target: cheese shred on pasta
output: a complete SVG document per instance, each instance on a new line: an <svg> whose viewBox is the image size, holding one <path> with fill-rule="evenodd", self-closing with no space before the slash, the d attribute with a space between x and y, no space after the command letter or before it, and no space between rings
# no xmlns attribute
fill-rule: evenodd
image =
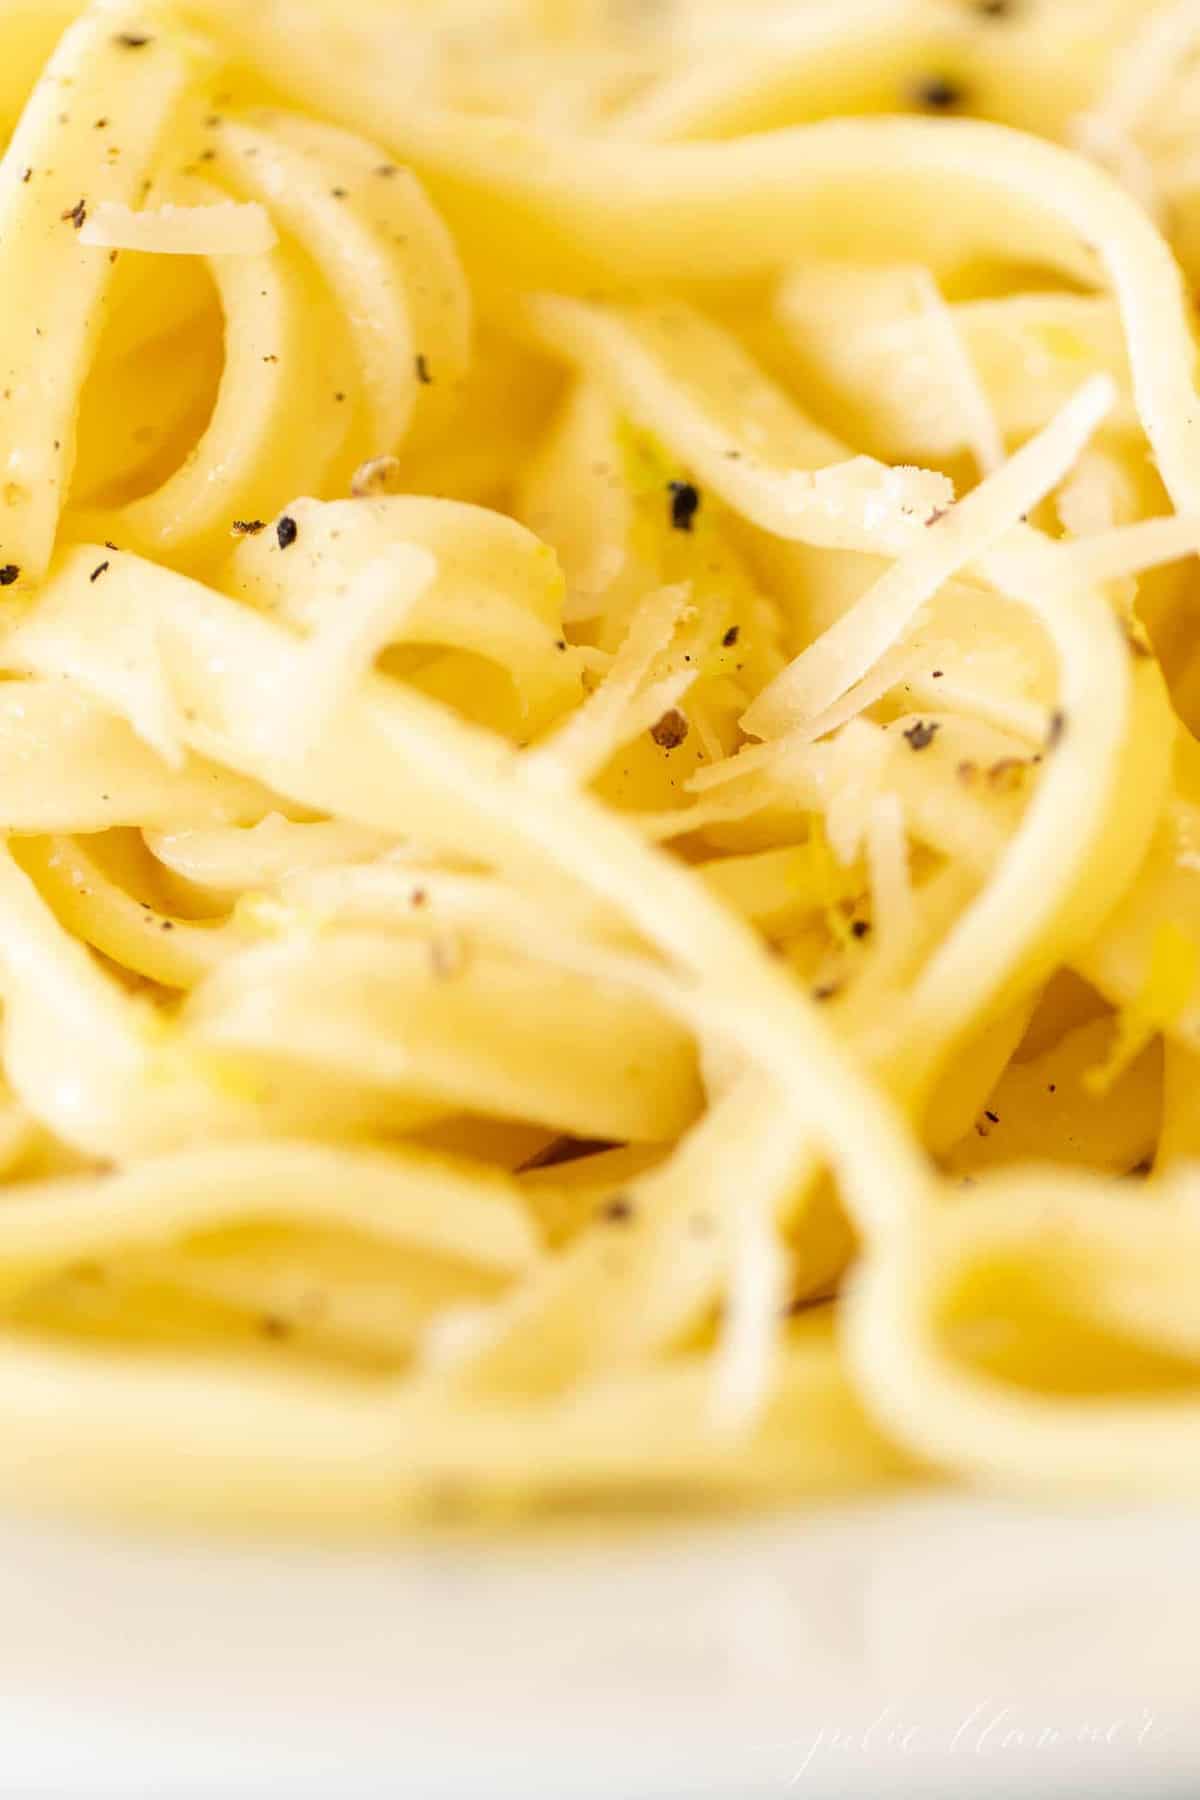
<svg viewBox="0 0 1200 1800"><path fill-rule="evenodd" d="M1200 13L1190 0L888 0L837 9L778 0L564 0L60 1L0 9L0 252L0 1494L6 1501L342 1531L579 1504L776 1500L940 1476L1055 1489L1200 1492L1200 1130L1200 418L1192 296L1200 289Z"/></svg>

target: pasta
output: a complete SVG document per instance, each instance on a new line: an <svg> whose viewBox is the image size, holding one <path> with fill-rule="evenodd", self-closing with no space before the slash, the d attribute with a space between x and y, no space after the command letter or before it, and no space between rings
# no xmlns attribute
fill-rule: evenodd
<svg viewBox="0 0 1200 1800"><path fill-rule="evenodd" d="M1194 627L1200 448L1193 299L1200 280L1200 7L1186 0L863 0L856 5L611 0L96 0L0 8L0 246L0 1419L0 1490L10 1502L337 1532L573 1506L770 1501L931 1478L1158 1494L1199 1490L1200 657Z"/></svg>

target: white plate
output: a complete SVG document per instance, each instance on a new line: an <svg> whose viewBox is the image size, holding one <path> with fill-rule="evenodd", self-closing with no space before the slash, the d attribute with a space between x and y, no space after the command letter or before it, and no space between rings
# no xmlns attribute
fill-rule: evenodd
<svg viewBox="0 0 1200 1800"><path fill-rule="evenodd" d="M74 1800L270 1795L286 1800L413 1796L415 1800L748 1800L797 1793L821 1800L924 1796L1103 1796L1147 1800L1200 1793L1200 1530L1180 1512L1053 1514L951 1497L925 1497L755 1522L645 1527L597 1535L354 1553L196 1547L95 1536L10 1521L0 1527L0 1793Z"/></svg>

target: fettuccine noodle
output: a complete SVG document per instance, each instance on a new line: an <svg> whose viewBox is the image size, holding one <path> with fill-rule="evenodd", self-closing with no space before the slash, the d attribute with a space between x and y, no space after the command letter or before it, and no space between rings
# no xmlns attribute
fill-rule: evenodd
<svg viewBox="0 0 1200 1800"><path fill-rule="evenodd" d="M1112 0L659 0L262 0L6 0L0 11L0 247L0 1492L8 1501L338 1530L583 1504L774 1500L941 1476L1055 1490L1200 1491L1200 639L1200 420L1193 295L1200 286L1200 4Z"/></svg>

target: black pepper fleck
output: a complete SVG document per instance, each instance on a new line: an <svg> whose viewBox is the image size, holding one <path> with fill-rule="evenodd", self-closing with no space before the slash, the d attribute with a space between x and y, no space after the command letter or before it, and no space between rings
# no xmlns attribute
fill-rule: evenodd
<svg viewBox="0 0 1200 1800"><path fill-rule="evenodd" d="M115 35L114 42L125 48L132 49L139 49L145 47L152 42L151 36L145 34L130 32L122 32Z"/></svg>
<svg viewBox="0 0 1200 1800"><path fill-rule="evenodd" d="M727 629L722 638L722 643L723 647L730 648L737 644L740 633L740 629L736 624Z"/></svg>
<svg viewBox="0 0 1200 1800"><path fill-rule="evenodd" d="M98 565L91 573L89 579L91 583L95 583L103 573L107 571L111 565L109 561L105 560Z"/></svg>
<svg viewBox="0 0 1200 1800"><path fill-rule="evenodd" d="M670 751L680 746L688 736L689 726L687 719L678 709L672 708L662 715L655 725L650 728L650 735L655 743L665 750Z"/></svg>
<svg viewBox="0 0 1200 1800"><path fill-rule="evenodd" d="M73 208L65 210L60 216L63 222L71 222L77 231L81 229L86 220L87 215L86 200L82 196Z"/></svg>
<svg viewBox="0 0 1200 1800"><path fill-rule="evenodd" d="M917 104L930 111L945 112L962 105L965 98L964 88L943 75L934 75L919 81L913 89L913 95Z"/></svg>
<svg viewBox="0 0 1200 1800"><path fill-rule="evenodd" d="M1048 724L1045 741L1045 748L1051 749L1057 746L1061 741L1066 731L1067 721L1066 713L1060 708L1056 708L1051 713Z"/></svg>
<svg viewBox="0 0 1200 1800"><path fill-rule="evenodd" d="M277 540L280 549L285 550L294 544L298 536L298 527L295 520L289 515L284 515L279 520L276 527Z"/></svg>
<svg viewBox="0 0 1200 1800"><path fill-rule="evenodd" d="M426 357L423 353L418 353L414 359L415 370L418 381L425 386L431 384L433 379L429 369Z"/></svg>
<svg viewBox="0 0 1200 1800"><path fill-rule="evenodd" d="M234 520L232 524L233 532L240 535L256 535L265 529L266 522L258 519L250 520Z"/></svg>
<svg viewBox="0 0 1200 1800"><path fill-rule="evenodd" d="M0 566L0 586L9 587L18 580L20 573L20 566L11 563Z"/></svg>
<svg viewBox="0 0 1200 1800"><path fill-rule="evenodd" d="M913 751L922 751L931 744L940 727L936 722L919 720L902 734Z"/></svg>
<svg viewBox="0 0 1200 1800"><path fill-rule="evenodd" d="M671 496L670 511L671 523L674 529L690 532L693 528L693 523L701 502L700 493L693 483L673 480L667 484Z"/></svg>
<svg viewBox="0 0 1200 1800"><path fill-rule="evenodd" d="M628 1222L632 1218L634 1211L633 1203L627 1195L616 1195L607 1201L602 1208L602 1216L605 1220L616 1223Z"/></svg>

